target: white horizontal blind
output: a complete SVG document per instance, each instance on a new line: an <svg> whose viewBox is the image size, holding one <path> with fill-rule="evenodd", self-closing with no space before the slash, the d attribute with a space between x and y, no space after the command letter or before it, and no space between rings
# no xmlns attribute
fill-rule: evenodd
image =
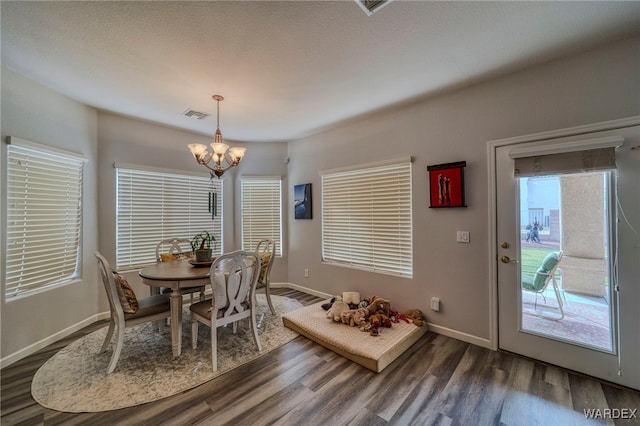
<svg viewBox="0 0 640 426"><path fill-rule="evenodd" d="M242 233L242 250L255 250L258 242L263 239L273 239L276 244L276 256L281 256L281 178L243 178L241 183Z"/></svg>
<svg viewBox="0 0 640 426"><path fill-rule="evenodd" d="M9 144L7 150L7 236L5 281L5 295L7 299L46 287L62 284L77 278L80 272L80 234L82 218L81 204L82 190L83 163L81 159L63 155L57 152Z"/></svg>
<svg viewBox="0 0 640 426"><path fill-rule="evenodd" d="M326 174L322 176L322 241L323 261L361 269L407 277L412 277L412 218L411 195L411 161L401 163Z"/></svg>
<svg viewBox="0 0 640 426"><path fill-rule="evenodd" d="M172 238L192 238L197 234L206 230L215 237L214 255L222 253L222 181L204 177L146 170L117 168L117 237L116 262L117 268L133 268L156 262L155 247L160 240ZM217 217L210 212L209 203L210 192L215 192Z"/></svg>

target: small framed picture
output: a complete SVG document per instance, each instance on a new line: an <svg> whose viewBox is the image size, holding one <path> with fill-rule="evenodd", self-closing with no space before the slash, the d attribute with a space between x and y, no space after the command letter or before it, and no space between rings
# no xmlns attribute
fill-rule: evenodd
<svg viewBox="0 0 640 426"><path fill-rule="evenodd" d="M465 203L464 184L464 167L466 167L466 161L427 166L429 179L430 197L430 208L440 208L467 207Z"/></svg>
<svg viewBox="0 0 640 426"><path fill-rule="evenodd" d="M312 206L311 183L294 185L294 213L295 219L312 219Z"/></svg>

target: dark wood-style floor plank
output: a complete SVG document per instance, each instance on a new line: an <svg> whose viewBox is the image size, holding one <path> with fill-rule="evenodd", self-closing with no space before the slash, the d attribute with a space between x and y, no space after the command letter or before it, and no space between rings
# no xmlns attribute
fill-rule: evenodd
<svg viewBox="0 0 640 426"><path fill-rule="evenodd" d="M506 426L535 425L592 425L597 424L640 425L639 412L635 419L597 420L586 419L583 410L591 408L640 409L640 392L615 386L507 353L492 351L447 337L429 332L381 373L374 373L301 336L283 347L195 388L165 399L129 408L99 413L64 413L43 408L33 400L29 389L36 370L58 351L73 341L104 326L103 322L92 325L6 368L1 371L0 425L216 425L364 425L371 426L394 425L502 425ZM306 306L321 301L314 296L289 289L273 289L274 294L294 298Z"/></svg>

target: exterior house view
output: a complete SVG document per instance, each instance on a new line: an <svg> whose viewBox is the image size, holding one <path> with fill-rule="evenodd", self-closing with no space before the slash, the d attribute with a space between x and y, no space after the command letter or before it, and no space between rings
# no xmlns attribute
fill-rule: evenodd
<svg viewBox="0 0 640 426"><path fill-rule="evenodd" d="M640 88L640 2L369 2L348 0L336 2L1 2L0 244L0 351L2 424L479 424L638 424L640 404ZM365 309L377 296L386 300L397 322L366 329L333 322L319 306L354 297L349 310ZM465 164L456 189L463 191L464 206L433 206L427 167L442 167ZM310 331L290 326L288 314L316 306L320 321L365 340L355 348L328 343ZM239 303L252 312L236 322L215 320L216 278L227 284L236 278L253 289ZM373 368L357 358L408 325L416 336ZM140 323L125 324L136 312L123 311L123 279L144 307L154 296L160 305ZM96 381L74 378L82 346L97 366ZM59 385L77 394L64 410L51 401L56 378L72 380ZM156 385L162 396L114 402L131 385L139 395ZM153 276L176 261L185 264L190 278ZM129 379L97 389L100 398L81 390L126 375ZM236 269L224 271L215 259L229 255ZM181 238L179 251L159 246L158 242ZM171 257L209 249L202 259ZM161 373L134 375L147 363ZM141 350L159 343L161 355ZM97 409L81 407L82 393ZM74 360L57 367L64 352ZM237 250L256 260L238 261ZM197 278L188 289L175 283Z"/></svg>

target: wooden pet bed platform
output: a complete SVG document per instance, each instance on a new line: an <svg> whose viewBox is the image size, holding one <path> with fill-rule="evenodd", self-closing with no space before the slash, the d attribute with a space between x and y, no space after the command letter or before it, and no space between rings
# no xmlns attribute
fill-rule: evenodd
<svg viewBox="0 0 640 426"><path fill-rule="evenodd" d="M428 330L426 325L420 327L401 321L393 324L391 328L381 328L379 336L372 336L367 332L360 331L358 327L352 327L326 318L326 312L321 306L324 302L317 303L288 313L283 316L283 322L285 326L297 332L340 355L376 372L380 372L417 341Z"/></svg>

